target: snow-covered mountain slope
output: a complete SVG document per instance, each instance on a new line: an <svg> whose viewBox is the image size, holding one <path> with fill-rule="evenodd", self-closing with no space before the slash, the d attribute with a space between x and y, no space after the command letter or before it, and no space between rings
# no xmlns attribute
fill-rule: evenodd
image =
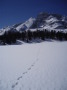
<svg viewBox="0 0 67 90"><path fill-rule="evenodd" d="M15 33L17 32L16 28L15 28L12 26L8 26L6 27L1 29L0 31L0 35L2 35L6 32L7 34L8 32Z"/></svg>
<svg viewBox="0 0 67 90"><path fill-rule="evenodd" d="M63 30L61 31L67 30L67 17L62 16L57 14L53 14L45 13L41 13L37 16L36 21L33 25L32 27L35 28L37 27L42 29L53 30L57 30L55 31L59 30Z"/></svg>
<svg viewBox="0 0 67 90"><path fill-rule="evenodd" d="M11 32L18 32L16 31L20 32L24 31L28 29L32 26L33 23L34 25L35 19L36 18L32 18L32 17L23 23L16 24L12 26L8 26L4 28L0 29L1 33L0 31L0 35L3 35L5 32L5 30L8 34L9 30Z"/></svg>
<svg viewBox="0 0 67 90"><path fill-rule="evenodd" d="M67 90L67 48L66 50L67 46L67 42L46 42L45 40L45 42L34 44L36 43L30 44L26 44L14 46L0 46L0 90Z"/></svg>
<svg viewBox="0 0 67 90"><path fill-rule="evenodd" d="M25 22L21 24L17 27L16 28L18 31L23 30L29 29L33 24L35 22L35 18L33 18L31 17L30 19Z"/></svg>
<svg viewBox="0 0 67 90"><path fill-rule="evenodd" d="M33 31L38 29L41 30L45 29L50 30L60 31L67 32L67 17L65 16L60 15L56 14L52 14L41 12L43 13L38 14L37 18L32 18L32 17L23 23L19 23L12 26L9 26L5 28L1 29L2 32L0 32L1 36L3 32L4 34L4 31L9 32L7 31L11 31L14 32L12 31L17 32L17 31L21 32L29 29Z"/></svg>

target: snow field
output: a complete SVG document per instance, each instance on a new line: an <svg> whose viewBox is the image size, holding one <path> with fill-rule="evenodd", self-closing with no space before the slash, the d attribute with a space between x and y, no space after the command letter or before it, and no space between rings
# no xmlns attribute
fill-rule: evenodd
<svg viewBox="0 0 67 90"><path fill-rule="evenodd" d="M6 46L0 46L0 90L67 90L67 42L50 42L44 41L46 42L38 43L28 44L16 45L8 46L10 45Z"/></svg>

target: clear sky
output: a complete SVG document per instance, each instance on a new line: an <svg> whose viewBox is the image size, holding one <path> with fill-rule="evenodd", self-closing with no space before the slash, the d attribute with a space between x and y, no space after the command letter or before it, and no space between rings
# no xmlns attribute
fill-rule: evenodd
<svg viewBox="0 0 67 90"><path fill-rule="evenodd" d="M0 28L10 25L16 24L17 23L22 22L30 18L31 17L35 17L41 12L56 13L60 14L65 15L67 16L67 0L0 0Z"/></svg>

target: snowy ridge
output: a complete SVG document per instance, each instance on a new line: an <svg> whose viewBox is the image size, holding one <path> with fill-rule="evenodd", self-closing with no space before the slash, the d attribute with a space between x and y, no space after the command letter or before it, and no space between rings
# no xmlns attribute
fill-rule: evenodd
<svg viewBox="0 0 67 90"><path fill-rule="evenodd" d="M31 17L31 18L24 23L23 23L16 28L19 32L21 29L23 30L24 28L24 30L29 29L32 25L34 23L35 19Z"/></svg>
<svg viewBox="0 0 67 90"><path fill-rule="evenodd" d="M17 32L21 32L29 29L33 31L37 30L38 27L39 30L48 29L46 30L51 30L60 31L67 32L67 17L65 16L60 15L56 14L52 14L41 12L43 13L38 14L37 18L32 18L32 17L28 19L28 20L23 23L19 23L12 26L9 26L0 30L1 31L0 34L1 36L6 30L6 32L10 31L14 32L12 31L16 32L19 31Z"/></svg>
<svg viewBox="0 0 67 90"><path fill-rule="evenodd" d="M43 13L41 13L37 16L36 21L35 23L37 23L33 25L33 28L37 28L36 27L43 29L51 30L60 31L67 32L67 18L63 16L55 14Z"/></svg>

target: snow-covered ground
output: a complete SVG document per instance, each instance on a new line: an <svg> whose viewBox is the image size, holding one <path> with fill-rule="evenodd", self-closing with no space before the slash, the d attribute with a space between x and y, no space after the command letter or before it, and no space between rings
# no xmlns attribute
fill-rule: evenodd
<svg viewBox="0 0 67 90"><path fill-rule="evenodd" d="M46 42L37 43L25 44L27 43L20 45L4 46L0 46L0 90L67 90L67 42L59 42L53 41L55 42L50 42L44 41Z"/></svg>

